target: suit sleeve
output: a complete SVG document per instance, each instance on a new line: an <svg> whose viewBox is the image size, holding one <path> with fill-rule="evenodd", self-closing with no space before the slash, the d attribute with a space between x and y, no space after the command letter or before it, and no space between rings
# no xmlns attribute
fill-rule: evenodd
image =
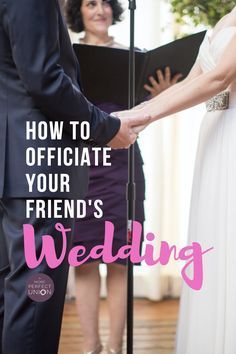
<svg viewBox="0 0 236 354"><path fill-rule="evenodd" d="M6 7L4 24L11 44L13 59L17 68L18 73L23 84L39 109L51 120L63 120L66 124L70 121L89 121L91 129L91 140L100 145L104 145L112 139L120 128L120 120L101 111L87 100L79 89L66 74L60 64L60 50L58 17L59 11L57 0L5 0Z"/></svg>

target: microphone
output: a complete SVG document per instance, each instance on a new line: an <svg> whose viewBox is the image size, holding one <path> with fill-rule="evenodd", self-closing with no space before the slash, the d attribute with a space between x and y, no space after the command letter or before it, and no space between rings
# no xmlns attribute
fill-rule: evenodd
<svg viewBox="0 0 236 354"><path fill-rule="evenodd" d="M128 0L129 4L129 9L131 10L135 10L136 8L136 0Z"/></svg>

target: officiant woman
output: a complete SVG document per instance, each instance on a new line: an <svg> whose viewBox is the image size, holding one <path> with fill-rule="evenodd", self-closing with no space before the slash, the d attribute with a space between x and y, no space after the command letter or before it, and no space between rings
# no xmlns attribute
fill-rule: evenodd
<svg viewBox="0 0 236 354"><path fill-rule="evenodd" d="M88 211L85 219L77 221L75 230L74 243L85 246L87 251L85 257L94 245L100 245L104 243L104 228L105 220L113 222L115 229L113 248L114 253L126 243L127 228L126 223L127 214L126 195L126 188L128 163L127 150L112 150L111 155L111 167L91 166L89 190L87 200L102 199L104 215L102 219L95 219L93 215L93 207ZM120 3L115 0L67 0L66 9L66 15L69 28L74 32L79 33L84 31L84 37L77 41L82 44L104 46L114 48L126 48L121 44L116 42L114 38L108 34L110 26L121 20L123 11ZM77 307L84 339L84 349L86 354L97 354L102 352L102 346L99 334L99 302L101 278L99 272L99 262L91 260L76 269ZM107 265L107 296L110 324L110 329L106 352L110 354L122 354L122 341L126 317L126 260L119 260L115 263ZM143 163L138 144L135 143L135 169L136 195L136 220L143 224L144 218L144 208L143 203L145 196L145 186L143 170ZM166 68L164 75L159 69L157 73L157 81L153 77L149 77L149 82L145 87L149 95L153 97L179 80L180 74L171 78L170 68ZM99 107L108 113L120 110L125 107L118 106L112 102L107 102L105 96L103 102L95 102ZM106 71L106 67L98 69ZM103 83L94 83L94 85Z"/></svg>

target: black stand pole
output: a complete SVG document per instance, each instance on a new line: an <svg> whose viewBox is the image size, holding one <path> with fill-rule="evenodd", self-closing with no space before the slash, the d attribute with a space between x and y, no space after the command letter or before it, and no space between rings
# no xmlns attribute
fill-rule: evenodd
<svg viewBox="0 0 236 354"><path fill-rule="evenodd" d="M128 152L128 173L127 196L127 211L128 225L127 229L128 241L127 239L128 244L132 244L132 221L135 220L135 193L134 170L134 145L132 145ZM136 0L129 0L130 20L130 42L129 65L129 109L135 105L135 62L134 39L134 26L135 18ZM133 265L128 259L128 272L127 279L128 283L127 300L127 354L133 354Z"/></svg>

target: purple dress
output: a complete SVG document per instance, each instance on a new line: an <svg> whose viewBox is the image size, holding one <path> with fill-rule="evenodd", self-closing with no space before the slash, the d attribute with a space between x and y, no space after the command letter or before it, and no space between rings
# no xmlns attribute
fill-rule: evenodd
<svg viewBox="0 0 236 354"><path fill-rule="evenodd" d="M86 217L82 219L77 219L75 223L74 241L74 245L83 245L86 249L86 253L84 257L90 252L91 248L104 243L105 221L111 221L114 225L115 229L114 233L113 254L116 254L120 247L124 246L127 242L127 213L126 186L128 174L128 154L127 150L111 150L111 166L107 167L102 166L102 160L99 166L94 166L93 158L93 154L90 154L91 159L90 178L88 193L85 200L93 200L98 199L102 200L103 204L102 208L103 212L103 217L99 219L94 218L94 207L88 207ZM143 162L138 144L135 142L135 171L136 193L136 214L135 219L143 224L144 218L144 207L143 202L145 198L145 184L143 170ZM114 104L104 103L96 106L108 113L121 110L121 108ZM115 263L126 264L126 260L118 259ZM87 262L93 261L91 258Z"/></svg>

